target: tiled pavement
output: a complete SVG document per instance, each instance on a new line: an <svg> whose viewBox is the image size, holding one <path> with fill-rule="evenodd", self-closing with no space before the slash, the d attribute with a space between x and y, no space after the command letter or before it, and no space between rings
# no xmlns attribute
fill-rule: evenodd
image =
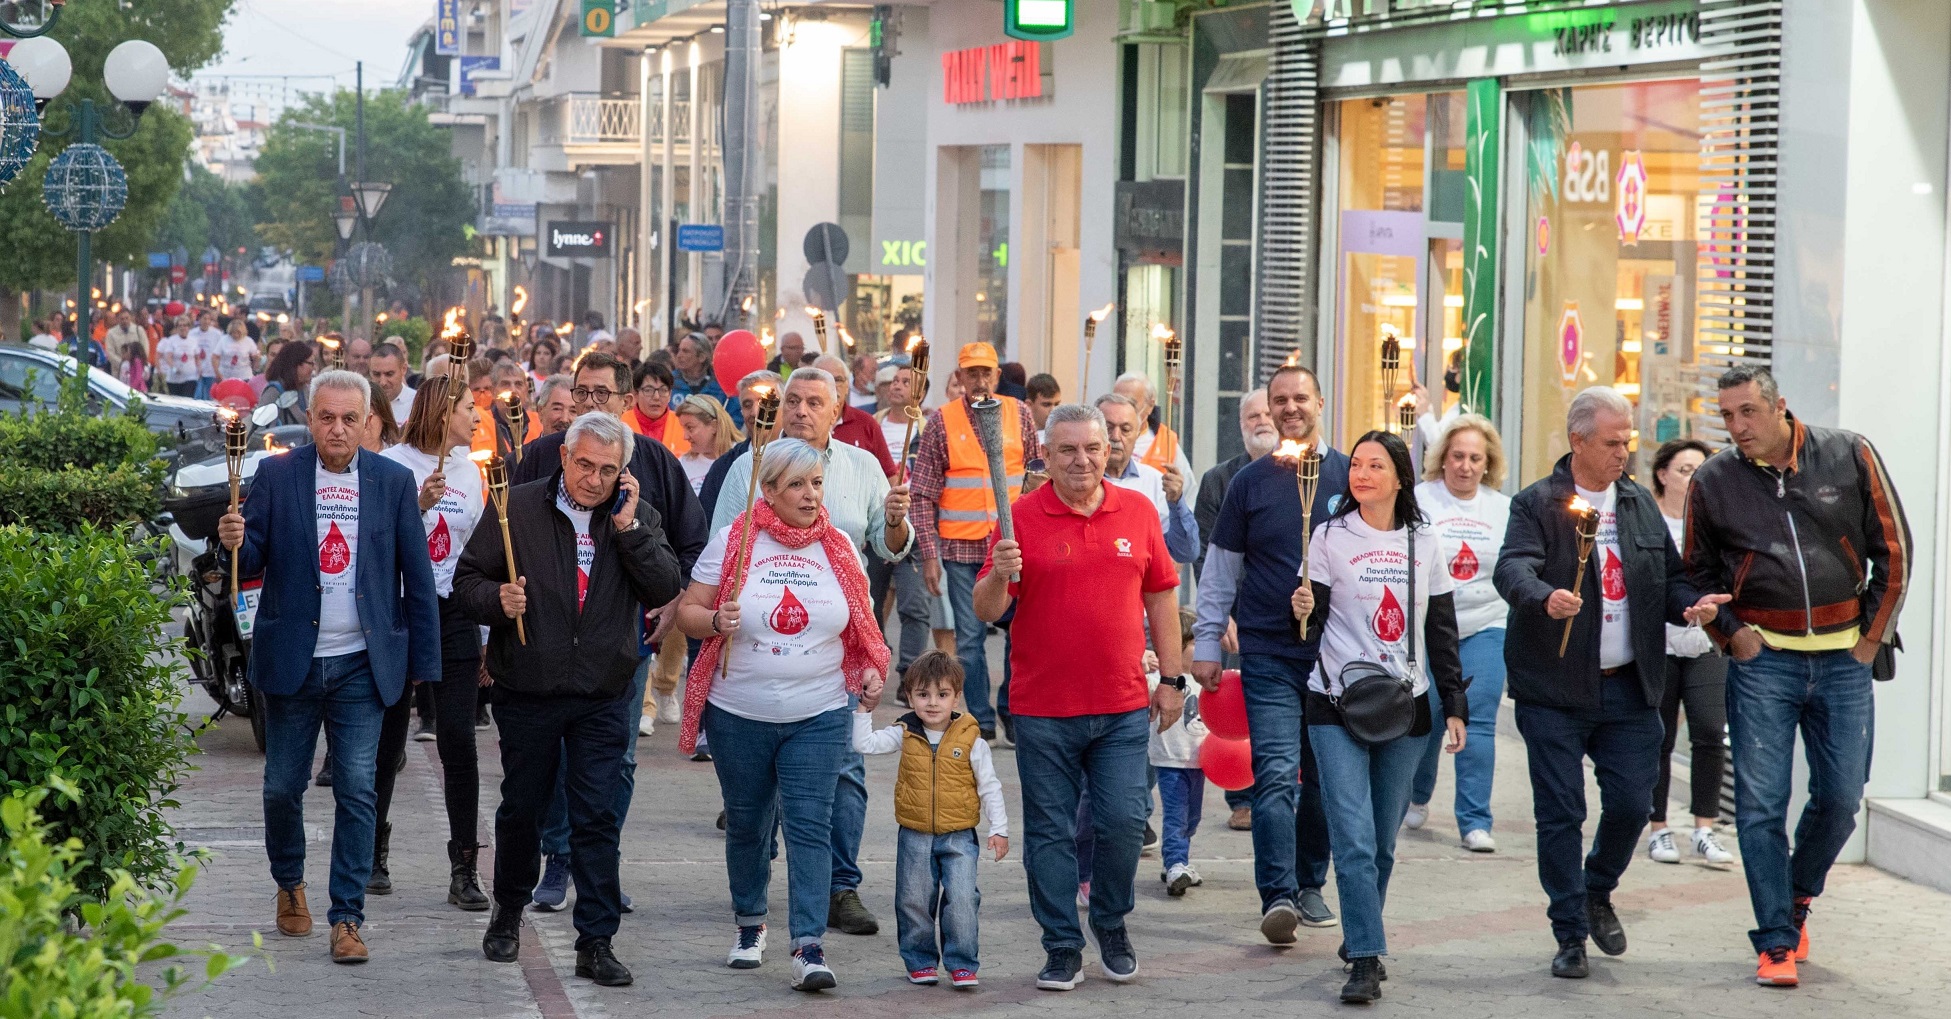
<svg viewBox="0 0 1951 1019"><path fill-rule="evenodd" d="M893 934L893 758L870 760L864 898L884 923L878 937L829 936L827 957L841 978L838 991L810 997L787 989L788 959L778 940L759 971L732 971L722 965L731 936L713 770L677 755L675 725L641 741L636 801L624 834L622 882L637 904L615 941L618 954L637 976L634 987L604 990L574 977L570 914L530 914L521 966L489 964L478 949L487 916L446 906L445 820L433 743L411 743L394 810L393 896L368 898L366 930L374 961L357 968L330 965L322 924L332 802L326 788L308 795L312 885L321 934L301 941L278 937L272 925L272 891L261 847L260 763L245 720L230 718L209 734L173 818L184 838L218 852L174 931L179 941L248 947L252 930L265 931L270 970L261 961L229 975L212 991L179 999L170 1015L228 1017L396 1016L417 1019L598 1016L759 1017L772 1014L857 1019L918 1015L1123 1017L1195 1008L1194 1017L1320 1015L1337 1009L1336 930L1305 931L1297 948L1275 951L1258 938L1249 836L1226 829L1222 795L1212 788L1193 855L1206 883L1179 900L1164 896L1155 860L1141 861L1138 906L1130 922L1143 976L1122 988L1100 979L1090 952L1086 982L1069 994L1037 992L1031 980L1042 959L1014 839L1010 861L982 865L982 989L970 993L906 985ZM1740 872L1635 860L1616 899L1632 945L1620 960L1595 955L1588 981L1555 981L1545 972L1552 946L1536 879L1522 743L1506 734L1496 788L1498 854L1480 857L1460 850L1448 814L1448 768L1427 830L1403 833L1388 912L1391 979L1376 1010L1446 1019L1629 1016L1799 1017L1858 1015L1904 1019L1951 1018L1950 897L1861 866L1839 867L1813 918L1815 954L1799 990L1758 989L1744 931L1752 922ZM500 775L493 731L483 732L484 835ZM1021 818L1013 753L997 755L1013 818ZM784 920L784 863L772 895L775 918ZM208 712L209 703L193 691L190 710Z"/></svg>

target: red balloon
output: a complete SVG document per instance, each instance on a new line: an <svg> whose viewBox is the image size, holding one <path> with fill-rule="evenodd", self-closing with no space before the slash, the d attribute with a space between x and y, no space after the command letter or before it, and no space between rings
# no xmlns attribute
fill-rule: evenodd
<svg viewBox="0 0 1951 1019"><path fill-rule="evenodd" d="M1247 788L1254 784L1250 743L1246 740L1209 739L1201 745L1200 764L1208 780L1226 790L1235 791Z"/></svg>
<svg viewBox="0 0 1951 1019"><path fill-rule="evenodd" d="M169 316L173 317L180 316L185 313L186 307L181 301L170 301L164 307L164 313Z"/></svg>
<svg viewBox="0 0 1951 1019"><path fill-rule="evenodd" d="M1222 673L1220 684L1216 690L1202 695L1198 701L1199 716L1212 736L1231 741L1246 740L1250 735L1239 670L1228 669Z"/></svg>
<svg viewBox="0 0 1951 1019"><path fill-rule="evenodd" d="M757 336L748 330L733 330L722 335L714 349L713 360L713 371L721 387L732 399L736 399L738 382L746 376L765 367L767 355Z"/></svg>

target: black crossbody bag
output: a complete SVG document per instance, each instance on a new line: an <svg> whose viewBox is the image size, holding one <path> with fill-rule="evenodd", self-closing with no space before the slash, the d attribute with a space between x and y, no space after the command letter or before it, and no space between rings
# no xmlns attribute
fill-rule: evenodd
<svg viewBox="0 0 1951 1019"><path fill-rule="evenodd" d="M1407 667L1400 677L1379 663L1361 660L1346 663L1336 679L1341 691L1329 698L1342 716L1344 727L1351 737L1366 746L1380 745L1406 735L1413 726L1415 717L1414 677L1418 671L1415 608L1416 574L1414 524L1408 524L1408 604L1405 610L1408 644Z"/></svg>

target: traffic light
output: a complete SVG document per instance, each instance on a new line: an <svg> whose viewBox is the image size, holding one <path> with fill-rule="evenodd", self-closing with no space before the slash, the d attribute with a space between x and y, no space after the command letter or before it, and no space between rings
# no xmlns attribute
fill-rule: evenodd
<svg viewBox="0 0 1951 1019"><path fill-rule="evenodd" d="M1005 0L1005 34L1013 38L1031 41L1049 41L1068 37L1073 34L1075 0Z"/></svg>

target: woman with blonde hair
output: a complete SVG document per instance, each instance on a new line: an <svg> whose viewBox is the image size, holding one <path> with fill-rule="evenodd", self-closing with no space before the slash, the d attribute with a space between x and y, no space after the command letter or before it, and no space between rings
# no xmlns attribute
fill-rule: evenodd
<svg viewBox="0 0 1951 1019"><path fill-rule="evenodd" d="M1455 757L1454 813L1463 847L1474 852L1495 852L1490 801L1495 761L1495 733L1498 707L1505 686L1504 637L1508 609L1492 585L1492 576L1508 522L1511 499L1498 490L1504 481L1506 461L1496 426L1479 414L1462 414L1448 421L1424 454L1423 482L1414 489L1417 503L1429 518L1443 564L1454 586L1454 604L1463 674L1468 677L1469 739ZM1417 830L1427 822L1441 754L1441 738L1432 735L1418 767L1404 824Z"/></svg>
<svg viewBox="0 0 1951 1019"><path fill-rule="evenodd" d="M679 458L695 493L699 491L705 477L714 461L745 438L722 403L710 396L695 394L681 401L673 410L679 417L689 449Z"/></svg>

